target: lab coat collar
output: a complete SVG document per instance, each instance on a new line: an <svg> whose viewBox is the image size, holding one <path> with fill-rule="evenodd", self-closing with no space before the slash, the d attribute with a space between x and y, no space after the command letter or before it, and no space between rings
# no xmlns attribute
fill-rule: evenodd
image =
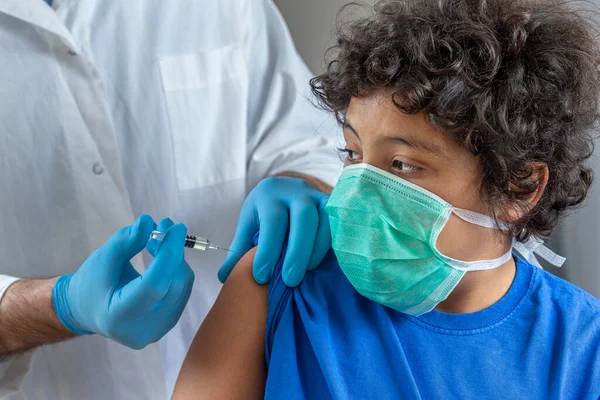
<svg viewBox="0 0 600 400"><path fill-rule="evenodd" d="M0 0L0 12L34 25L48 32L57 36L74 52L78 52L78 48L72 36L62 21L53 9L46 3L42 0Z"/></svg>

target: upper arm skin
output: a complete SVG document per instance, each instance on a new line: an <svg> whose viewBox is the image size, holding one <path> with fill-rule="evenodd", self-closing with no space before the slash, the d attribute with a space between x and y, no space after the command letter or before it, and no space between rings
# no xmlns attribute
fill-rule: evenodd
<svg viewBox="0 0 600 400"><path fill-rule="evenodd" d="M239 261L224 285L214 305L199 329L187 355L177 381L173 397L174 400L204 399L263 399L267 370L265 362L265 337L267 310L268 287L256 284L251 271L256 249L252 249Z"/></svg>

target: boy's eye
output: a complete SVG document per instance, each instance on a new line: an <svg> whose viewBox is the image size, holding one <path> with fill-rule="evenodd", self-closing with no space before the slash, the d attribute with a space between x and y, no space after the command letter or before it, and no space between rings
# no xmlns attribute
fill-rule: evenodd
<svg viewBox="0 0 600 400"><path fill-rule="evenodd" d="M400 172L406 173L407 172L414 172L420 170L421 170L421 168L404 162L400 160L394 160L392 166Z"/></svg>
<svg viewBox="0 0 600 400"><path fill-rule="evenodd" d="M345 148L339 148L338 150L343 153L345 154L347 162L348 161L356 161L360 159L360 155L356 152L352 150Z"/></svg>

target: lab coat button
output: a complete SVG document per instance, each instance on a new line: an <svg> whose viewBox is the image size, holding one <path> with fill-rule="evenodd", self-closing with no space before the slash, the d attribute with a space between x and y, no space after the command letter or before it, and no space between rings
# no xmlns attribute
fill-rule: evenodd
<svg viewBox="0 0 600 400"><path fill-rule="evenodd" d="M68 54L72 56L77 55L77 54L74 50L70 49L68 50Z"/></svg>
<svg viewBox="0 0 600 400"><path fill-rule="evenodd" d="M102 166L98 163L95 163L93 166L93 173L97 175L98 175L102 174L104 170L103 170Z"/></svg>

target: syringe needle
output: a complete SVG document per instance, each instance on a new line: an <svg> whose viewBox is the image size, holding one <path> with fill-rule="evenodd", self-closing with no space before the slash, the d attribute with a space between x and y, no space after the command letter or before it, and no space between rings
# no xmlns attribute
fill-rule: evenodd
<svg viewBox="0 0 600 400"><path fill-rule="evenodd" d="M232 250L210 243L208 246L209 249L218 250L220 250L228 252L232 252Z"/></svg>

